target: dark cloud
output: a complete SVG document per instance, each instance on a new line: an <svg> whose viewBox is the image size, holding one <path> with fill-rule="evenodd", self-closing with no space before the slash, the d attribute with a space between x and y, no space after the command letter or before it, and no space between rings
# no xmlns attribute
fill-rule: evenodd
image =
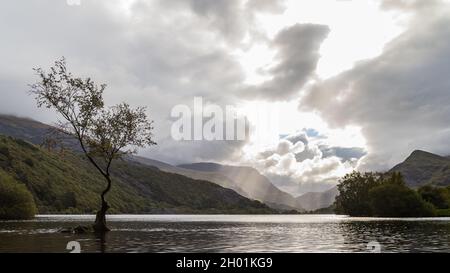
<svg viewBox="0 0 450 273"><path fill-rule="evenodd" d="M245 35L260 36L264 36L264 34L258 32L254 20L257 13L281 13L285 10L284 0L205 0L159 0L159 5L184 12L189 9L201 19L198 23L205 25L212 30L210 34L215 36L218 40L217 42L223 41L238 47L240 42Z"/></svg>
<svg viewBox="0 0 450 273"><path fill-rule="evenodd" d="M186 0L161 0L161 5L179 8L190 8L194 13L202 18L202 24L205 24L212 29L219 31L219 35L215 35L220 39L225 38L226 41L234 43L240 41L246 33L248 20L247 11L244 6L243 1L239 0Z"/></svg>
<svg viewBox="0 0 450 273"><path fill-rule="evenodd" d="M148 106L150 115L155 121L155 134L162 150L170 154L168 142L171 122L168 118L172 107L178 104L192 104L193 96L202 96L206 103L233 104L236 99L229 95L244 78L240 65L220 42L238 36L244 26L236 20L237 1L191 1L188 8L181 3L137 1L127 9L118 5L118 1L82 1L80 6L69 6L63 1L32 1L3 2L0 11L0 29L2 36L0 75L0 112L32 117L45 122L55 121L55 114L36 108L32 97L27 94L29 84L36 80L32 68L39 66L47 68L58 58L65 55L70 70L75 74L83 77L90 76L98 83L106 82L108 86L104 96L108 104L126 101L134 106ZM218 160L234 154L234 149L239 150L241 144L224 144L224 148L217 147L215 156L211 143L200 144L196 143L173 144L174 149L180 151L179 145L185 145L184 163L199 153L199 157Z"/></svg>
<svg viewBox="0 0 450 273"><path fill-rule="evenodd" d="M374 59L361 62L352 69L337 76L313 86L300 102L300 108L307 111L317 110L332 126L343 127L347 125L355 125L360 126L368 144L368 155L364 159L363 168L384 170L403 160L412 150L423 149L442 154L450 153L448 142L450 135L450 79L448 75L450 68L450 27L450 14L447 4L434 8L432 17L422 17L419 12L414 18L405 32L387 45L381 56Z"/></svg>
<svg viewBox="0 0 450 273"><path fill-rule="evenodd" d="M270 13L281 13L286 9L285 2L286 1L278 0L248 0L246 4L247 7L251 10L259 12Z"/></svg>
<svg viewBox="0 0 450 273"><path fill-rule="evenodd" d="M381 8L389 10L414 11L413 12L428 10L432 10L436 8L438 6L442 4L442 0L429 0L425 1L421 0L381 0Z"/></svg>
<svg viewBox="0 0 450 273"><path fill-rule="evenodd" d="M241 148L241 144L231 143L212 149L216 143L170 143L170 110L177 104L191 105L194 96L202 96L206 102L222 105L233 104L241 100L245 75L240 64L230 52L243 46L240 41L246 35L263 35L256 30L254 15L260 12L276 11L282 6L281 1L257 1L219 0L215 1L197 0L180 1L172 0L148 1L138 0L127 6L122 6L119 1L82 1L80 6L68 6L65 1L31 0L4 2L0 11L0 30L2 37L0 76L0 108L2 112L32 117L45 122L53 122L56 114L36 108L32 97L27 95L28 85L36 80L32 68L39 66L47 68L58 58L65 55L70 70L75 74L84 77L89 76L99 83L107 83L108 87L105 93L105 101L110 104L126 101L134 106L148 106L150 115L155 121L155 135L160 145L146 155L176 154L172 151L181 151L183 145L184 163L196 156L210 160L232 157ZM272 43L279 52L280 64L270 71L277 79L261 88L276 88L279 82L282 97L285 93L285 88L294 89L294 85L299 85L311 74L316 62L318 46L328 30L324 26L297 25L280 33ZM303 57L294 56L298 49ZM177 161L180 156L171 156Z"/></svg>
<svg viewBox="0 0 450 273"><path fill-rule="evenodd" d="M277 64L265 72L273 78L259 85L249 87L243 91L247 96L280 100L287 100L298 94L301 88L314 76L318 61L320 57L319 52L320 45L327 36L330 30L328 26L309 24L296 24L281 31L276 36L271 44L277 51L276 60Z"/></svg>

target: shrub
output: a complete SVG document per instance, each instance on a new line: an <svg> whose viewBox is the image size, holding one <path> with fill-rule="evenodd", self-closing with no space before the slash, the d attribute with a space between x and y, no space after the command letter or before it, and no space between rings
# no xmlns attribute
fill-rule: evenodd
<svg viewBox="0 0 450 273"><path fill-rule="evenodd" d="M422 198L426 201L432 204L438 209L449 209L450 207L449 193L448 189L444 188L440 188L434 187L428 185L420 188L418 191Z"/></svg>
<svg viewBox="0 0 450 273"><path fill-rule="evenodd" d="M422 198L419 193L407 187L401 174L395 173L388 175L384 174L368 173L363 174L356 172L347 175L340 181L339 190L339 194L336 199L335 206L336 213L346 214L352 216L402 217L427 217L436 215L436 210L433 204Z"/></svg>
<svg viewBox="0 0 450 273"><path fill-rule="evenodd" d="M423 200L417 192L403 185L395 184L388 182L379 186L375 187L369 191L369 199L370 199L373 216L384 217L427 217L436 215L433 205Z"/></svg>
<svg viewBox="0 0 450 273"><path fill-rule="evenodd" d="M12 220L13 219L28 219L33 218L37 211L35 203L32 195L24 185L20 184L11 177L4 172L5 171L0 170L0 219Z"/></svg>
<svg viewBox="0 0 450 273"><path fill-rule="evenodd" d="M450 209L437 209L436 216L441 217L450 217Z"/></svg>
<svg viewBox="0 0 450 273"><path fill-rule="evenodd" d="M346 175L342 178L338 186L339 194L336 198L335 207L336 205L336 213L341 214L347 214L351 216L371 216L371 205L368 197L370 189L380 184L380 174L372 173L366 173L362 174L358 172L354 172Z"/></svg>

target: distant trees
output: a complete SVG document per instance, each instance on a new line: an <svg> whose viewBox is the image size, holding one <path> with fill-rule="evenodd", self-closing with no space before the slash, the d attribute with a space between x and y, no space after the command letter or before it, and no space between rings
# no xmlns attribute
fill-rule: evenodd
<svg viewBox="0 0 450 273"><path fill-rule="evenodd" d="M407 187L403 184L392 183L390 180L386 180L380 185L370 190L369 195L371 206L373 216L382 217L423 217L434 216L435 213L433 205L423 200L417 192Z"/></svg>
<svg viewBox="0 0 450 273"><path fill-rule="evenodd" d="M101 194L101 208L97 213L94 228L95 232L103 232L108 231L105 216L109 206L105 198L106 194L110 191L112 182L110 169L114 160L120 158L124 155L136 152L132 147L142 147L156 144L152 139L153 122L148 119L144 108L131 108L128 104L124 103L111 107L104 107L103 95L106 85L97 85L89 78L84 79L73 76L66 68L66 62L63 58L56 61L53 67L47 72L40 68L34 69L40 80L31 86L31 93L35 95L38 107L44 107L56 110L64 120L57 125L59 131L78 140L82 151L88 160L105 179L107 183L105 188Z"/></svg>
<svg viewBox="0 0 450 273"><path fill-rule="evenodd" d="M449 209L450 207L450 195L449 188L439 188L428 185L421 187L418 191L422 198L423 199L428 202L432 204L438 209Z"/></svg>
<svg viewBox="0 0 450 273"><path fill-rule="evenodd" d="M339 191L339 195L336 199L336 212L342 214L347 214L351 216L365 216L388 217L426 217L435 215L435 209L432 204L423 199L419 193L407 187L400 173L394 173L390 175L386 175L374 173L363 173L354 172L345 176L341 181L338 187Z"/></svg>
<svg viewBox="0 0 450 273"><path fill-rule="evenodd" d="M32 194L28 190L25 185L21 184L15 180L10 176L0 169L0 219L15 219L13 220L22 219L28 219L33 218L37 211L35 203Z"/></svg>

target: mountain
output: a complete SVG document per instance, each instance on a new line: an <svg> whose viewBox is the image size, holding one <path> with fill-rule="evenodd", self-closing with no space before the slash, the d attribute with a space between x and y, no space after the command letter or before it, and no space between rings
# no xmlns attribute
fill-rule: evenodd
<svg viewBox="0 0 450 273"><path fill-rule="evenodd" d="M163 172L154 167L150 167L139 163L120 160L112 166L113 187L107 198L111 206L111 213L273 213L274 211L258 201L250 200L231 190L207 181L195 180L181 175ZM62 154L48 151L23 140L4 136L0 136L0 169L5 172L19 182L24 184L34 197L39 213L93 213L99 206L99 194L105 186L105 181L81 154L66 152Z"/></svg>
<svg viewBox="0 0 450 273"><path fill-rule="evenodd" d="M0 115L0 134L10 136L28 141L35 144L40 144L43 142L44 138L51 126L38 122L28 118L24 118L8 115Z"/></svg>
<svg viewBox="0 0 450 273"><path fill-rule="evenodd" d="M97 175L86 162L82 156L67 150L62 154L56 154L29 143L38 145L42 143L45 136L53 127L30 119L7 115L0 115L0 134L14 137L10 138L1 135L2 142L0 157L0 168L4 169L19 181L27 185L35 197L40 213L61 212L92 212L98 208L98 194L104 186L102 178ZM138 161L153 160L136 157L131 157L116 163L114 177L117 181L113 187L109 197L112 207L111 212L130 213L167 213L171 212L208 213L248 213L275 212L263 204L248 199L225 187L221 187L206 180L207 176L198 175L193 178L180 175L171 169L176 167L157 161L149 165ZM76 143L71 139L64 139L64 145L72 150L77 150ZM60 205L69 199L78 205L76 207ZM49 188L49 193L45 193L45 188ZM148 166L157 164L157 168ZM17 151L16 155L10 151ZM27 163L34 165L27 167Z"/></svg>
<svg viewBox="0 0 450 273"><path fill-rule="evenodd" d="M243 195L249 198L258 200L274 208L288 210L293 210L304 211L304 210L299 201L289 194L280 190L271 183L268 179L253 168L249 167L244 167L223 165L215 163L196 163L190 164L179 165L180 168L206 173L217 173L229 179L235 188L241 189L243 191Z"/></svg>
<svg viewBox="0 0 450 273"><path fill-rule="evenodd" d="M9 136L28 141L37 145L41 145L43 143L45 136L49 134L53 128L52 126L27 118L18 117L9 115L0 115L0 133ZM232 181L219 173L209 172L200 172L181 168L159 161L143 157L135 156L128 156L127 160L149 166L153 166L165 172L173 173L183 175L193 179L209 181L219 185L233 190L242 195L246 193L241 189ZM64 137L63 141L65 148L69 148L77 151L81 151L78 144L75 139Z"/></svg>
<svg viewBox="0 0 450 273"><path fill-rule="evenodd" d="M222 174L215 172L208 172L198 171L177 167L164 162L159 161L143 157L137 156L133 156L128 159L136 162L146 165L155 167L165 172L173 173L185 176L193 179L210 181L223 187L231 189L244 196L248 197L244 191L236 185L236 183Z"/></svg>
<svg viewBox="0 0 450 273"><path fill-rule="evenodd" d="M417 188L429 184L437 186L450 186L450 158L441 156L424 151L416 150L403 162L393 168L388 172L401 172L408 186L412 188Z"/></svg>
<svg viewBox="0 0 450 273"><path fill-rule="evenodd" d="M223 170L217 171L210 167L203 170L198 170L171 165L160 161L137 156L130 156L125 159L132 163L155 167L164 172L181 175L192 179L199 180L209 181L226 188L231 189L243 196L251 199L255 199L265 203L274 209L289 210L294 209L300 211L304 210L295 198L273 186L269 180L253 169L245 167L233 167L234 171L231 173ZM47 134L52 127L48 125L29 119L10 116L0 115L0 133L29 141L35 144L41 144L44 140L43 135ZM77 144L72 140L65 139L63 144L73 150L77 150ZM249 180L253 182L248 183Z"/></svg>
<svg viewBox="0 0 450 273"><path fill-rule="evenodd" d="M302 195L296 198L303 208L309 211L315 211L321 209L330 207L334 203L335 199L339 192L337 186L334 187L324 192L310 192Z"/></svg>
<svg viewBox="0 0 450 273"><path fill-rule="evenodd" d="M47 137L51 137L58 140L60 143L57 145L62 145L64 149L68 149L76 151L81 152L81 148L78 142L75 138L68 136L55 130L55 127L39 122L29 118L26 118L9 115L4 115L0 114L0 134L13 137L19 139L27 141L36 145L42 145Z"/></svg>

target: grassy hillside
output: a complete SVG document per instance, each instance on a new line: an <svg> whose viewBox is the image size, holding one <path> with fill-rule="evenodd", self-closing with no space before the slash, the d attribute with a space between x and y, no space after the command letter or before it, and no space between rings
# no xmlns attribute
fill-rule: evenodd
<svg viewBox="0 0 450 273"><path fill-rule="evenodd" d="M51 127L47 125L30 119L17 117L8 115L0 115L0 134L6 135L26 140L32 143L41 144L46 134Z"/></svg>
<svg viewBox="0 0 450 273"><path fill-rule="evenodd" d="M165 172L173 173L185 176L194 179L199 180L203 180L212 182L225 188L231 189L243 196L249 197L247 193L236 185L238 184L227 177L217 172L200 171L192 170L171 165L160 161L154 160L148 158L136 156L130 156L129 160L138 162L144 165L153 166Z"/></svg>
<svg viewBox="0 0 450 273"><path fill-rule="evenodd" d="M403 162L394 167L390 172L401 172L405 179L407 185L412 188L417 188L429 184L437 186L450 186L450 158L441 156L426 152L416 150Z"/></svg>
<svg viewBox="0 0 450 273"><path fill-rule="evenodd" d="M132 162L120 161L113 166L113 187L107 198L111 206L110 213L271 213L275 212L262 203L245 198L233 191L209 182L191 179L180 175L163 172L155 168ZM39 213L93 213L99 206L99 194L105 185L104 181L81 155L68 152L61 154L49 152L25 141L4 136L0 136L0 169L7 173L16 180L24 184L34 197Z"/></svg>

